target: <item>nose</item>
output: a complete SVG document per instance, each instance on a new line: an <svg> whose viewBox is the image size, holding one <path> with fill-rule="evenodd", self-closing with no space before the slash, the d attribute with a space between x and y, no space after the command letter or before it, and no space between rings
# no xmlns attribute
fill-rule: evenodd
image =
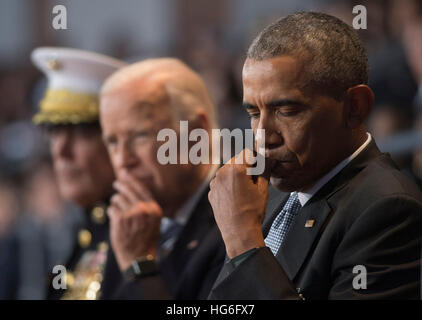
<svg viewBox="0 0 422 320"><path fill-rule="evenodd" d="M68 130L57 130L57 132L53 133L50 137L52 154L54 158L72 158L73 154L72 150L73 142L73 137L72 133Z"/></svg>
<svg viewBox="0 0 422 320"><path fill-rule="evenodd" d="M138 158L134 153L132 149L128 144L129 143L120 143L117 150L113 156L115 164L117 168L117 170L129 170L137 166L138 162Z"/></svg>
<svg viewBox="0 0 422 320"><path fill-rule="evenodd" d="M258 129L264 130L265 142L265 148L271 149L279 146L284 142L281 132L280 128L277 128L276 120L273 114L267 111L263 111L260 116L260 120L259 122Z"/></svg>

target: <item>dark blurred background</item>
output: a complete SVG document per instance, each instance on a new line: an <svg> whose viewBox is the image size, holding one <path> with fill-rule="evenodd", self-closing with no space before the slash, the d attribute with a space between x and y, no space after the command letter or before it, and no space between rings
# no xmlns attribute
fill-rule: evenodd
<svg viewBox="0 0 422 320"><path fill-rule="evenodd" d="M263 27L279 18L295 11L312 10L332 14L351 25L355 15L351 12L355 5L364 5L367 10L367 29L358 31L368 50L370 66L370 85L375 92L376 102L367 126L383 151L390 152L403 169L421 185L422 173L422 0L372 0L368 1L300 0L38 0L0 0L0 299L43 299L45 292L44 274L68 255L81 214L78 209L59 199L48 153L48 142L44 134L31 124L31 118L38 107L46 82L41 73L32 66L29 58L32 50L39 46L63 46L95 51L131 62L154 56L174 56L182 59L203 76L217 104L220 127L231 128L249 128L248 118L240 106L242 99L241 71L246 49L251 41ZM54 30L52 9L57 3L67 7L67 30Z"/></svg>

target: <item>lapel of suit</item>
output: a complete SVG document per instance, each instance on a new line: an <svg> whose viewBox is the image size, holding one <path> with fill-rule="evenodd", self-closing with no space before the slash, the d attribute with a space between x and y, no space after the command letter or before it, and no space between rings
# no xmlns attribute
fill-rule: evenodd
<svg viewBox="0 0 422 320"><path fill-rule="evenodd" d="M303 263L308 253L316 241L317 238L322 232L325 222L331 211L330 207L325 199L321 199L317 201L308 202L300 211L297 216L279 250L277 254L277 258L290 280L293 280ZM314 221L312 227L305 227L306 222L312 220Z"/></svg>
<svg viewBox="0 0 422 320"><path fill-rule="evenodd" d="M363 151L335 176L318 191L305 205L299 212L280 248L276 256L277 259L290 279L293 280L295 278L312 248L316 245L319 238L327 225L333 212L328 201L330 197L340 190L367 165L369 161L381 154L373 140ZM271 216L272 217L267 224L268 232L272 222L282 208L287 199L287 196L282 203ZM309 223L305 228L306 222L313 220L313 224Z"/></svg>
<svg viewBox="0 0 422 320"><path fill-rule="evenodd" d="M212 209L208 201L208 193L209 189L206 189L192 213L187 223L181 232L172 250L166 258L161 262L161 269L165 272L171 275L173 279L180 279L186 265L201 245L201 240L205 237L209 230L214 224L214 219L212 213Z"/></svg>

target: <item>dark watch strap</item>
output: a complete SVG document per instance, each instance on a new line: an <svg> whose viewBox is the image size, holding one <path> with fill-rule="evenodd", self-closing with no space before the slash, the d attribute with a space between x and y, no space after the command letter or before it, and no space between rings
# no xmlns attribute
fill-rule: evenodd
<svg viewBox="0 0 422 320"><path fill-rule="evenodd" d="M134 280L134 279L148 276L155 275L159 273L159 268L157 263L155 259L151 256L147 256L143 257L137 258L133 260L131 265L128 269L124 271L124 277L128 280Z"/></svg>

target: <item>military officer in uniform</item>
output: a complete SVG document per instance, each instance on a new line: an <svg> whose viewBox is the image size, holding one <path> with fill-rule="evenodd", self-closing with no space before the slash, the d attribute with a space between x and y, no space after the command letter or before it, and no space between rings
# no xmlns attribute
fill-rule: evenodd
<svg viewBox="0 0 422 320"><path fill-rule="evenodd" d="M50 140L50 148L60 193L64 199L75 203L86 212L84 225L78 231L73 251L68 261L64 263L66 270L66 289L54 288L52 279L57 275L52 273L49 278L49 290L48 299L104 299L111 298L121 279L121 275L112 252L109 248L109 229L106 207L113 190L112 185L115 178L106 149L102 141L98 115L98 92L104 80L115 71L126 64L122 61L95 53L72 49L44 47L35 49L31 56L32 61L48 78L48 87L40 104L40 109L33 119L34 123L43 127L48 133Z"/></svg>

